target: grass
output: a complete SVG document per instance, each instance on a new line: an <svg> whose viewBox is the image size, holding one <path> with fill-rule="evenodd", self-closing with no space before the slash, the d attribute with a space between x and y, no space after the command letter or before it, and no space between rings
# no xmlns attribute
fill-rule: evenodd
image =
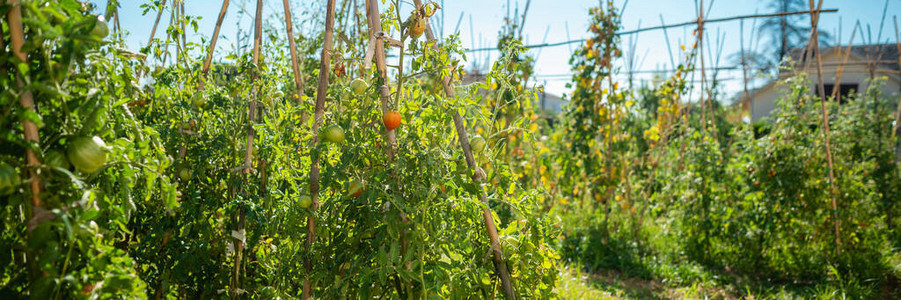
<svg viewBox="0 0 901 300"><path fill-rule="evenodd" d="M692 283L682 286L678 285L675 281L664 278L657 278L649 279L630 276L622 272L615 271L603 272L596 272L588 274L570 266L563 268L559 276L556 290L558 295L561 299L709 299L736 299L740 298L726 289L708 284Z"/></svg>
<svg viewBox="0 0 901 300"><path fill-rule="evenodd" d="M680 265L658 265L652 267L655 276L648 278L639 277L620 271L603 270L589 273L568 264L561 269L555 291L560 299L752 299L756 300L767 299L896 299L898 286L893 289L888 285L879 285L875 282L839 278L810 285L782 284L750 281L729 276L712 274L690 264Z"/></svg>

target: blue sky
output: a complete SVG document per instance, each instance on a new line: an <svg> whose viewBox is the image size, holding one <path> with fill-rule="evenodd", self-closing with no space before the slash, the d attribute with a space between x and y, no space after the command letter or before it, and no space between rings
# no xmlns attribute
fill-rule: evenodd
<svg viewBox="0 0 901 300"><path fill-rule="evenodd" d="M523 30L527 44L540 44L548 31L546 42L550 43L587 37L588 9L598 4L598 0L532 0ZM464 47L471 48L490 47L496 45L496 38L508 9L506 0L445 0L444 5L444 34L451 34L460 19L459 29ZM869 24L873 40L877 38L885 0L826 0L822 7L839 9L839 13L823 14L820 27L837 35L840 26L843 45L847 43L855 22L860 21L864 29ZM694 0L629 0L623 15L623 30L629 30L660 25L660 15L668 23L678 23L695 20ZM570 82L568 60L575 45L530 50L538 59L535 67L537 84L546 85L548 93L559 94L566 93L565 83ZM638 70L651 70L671 68L663 31L657 30L623 37L623 47L635 40ZM144 16L140 7L144 0L126 0L122 2L120 23L129 34L127 41L130 49L138 49L146 44L155 17L152 13ZM201 17L198 33L189 32L189 40L199 42L201 37L211 36L221 4L220 0L186 0L186 11L188 15ZM222 30L223 39L217 55L230 49L239 25L249 30L252 25L251 15L239 13L243 4L252 15L254 0L233 0ZM718 30L724 39L720 67L734 66L726 56L739 52L741 34L739 20L707 25L708 38L712 47ZM708 18L718 18L769 12L764 1L721 0L713 2ZM325 1L291 0L297 24L305 18L321 15ZM894 43L894 28L891 17L901 14L901 0L889 0L886 21L881 41ZM671 47L675 51L687 40L691 42L692 27L668 29ZM741 71L721 71L719 78L726 79L724 88L727 93L740 91ZM270 16L269 21L276 22L283 12L282 0L265 0L264 14ZM750 40L753 20L749 19L744 24L744 41L746 47L766 48L766 39ZM497 58L497 52L483 52L478 54L467 54L471 65L475 61L482 63ZM526 0L510 0L510 13L518 6L521 14ZM406 1L402 6L408 12L412 7L412 1ZM164 13L160 27L168 23L168 13ZM439 27L440 18L432 17L433 26ZM614 0L616 7L622 7L625 0ZM649 78L650 74L638 74L636 79ZM861 43L861 36L858 32L855 43ZM95 3L106 3L102 0L90 0ZM708 66L712 64L712 58L708 57ZM307 27L301 30L320 30ZM674 52L677 61L680 54ZM164 34L159 29L157 36Z"/></svg>

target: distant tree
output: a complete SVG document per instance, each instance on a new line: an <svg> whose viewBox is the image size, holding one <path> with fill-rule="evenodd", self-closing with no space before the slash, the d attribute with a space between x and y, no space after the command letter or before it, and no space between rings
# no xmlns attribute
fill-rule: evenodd
<svg viewBox="0 0 901 300"><path fill-rule="evenodd" d="M764 18L759 26L757 35L763 38L767 47L761 50L754 52L746 50L745 56L746 62L750 68L765 72L778 72L778 66L786 57L791 56L792 49L802 48L806 45L810 37L810 14L798 14L796 15ZM808 1L802 0L769 0L767 7L771 13L780 13L810 10ZM818 29L819 41L824 45L829 45L832 38L828 32ZM737 62L741 61L740 53L733 56Z"/></svg>
<svg viewBox="0 0 901 300"><path fill-rule="evenodd" d="M768 52L772 53L775 61L778 62L790 55L791 49L805 46L809 40L811 28L809 18L810 14L800 14L798 15L784 16L764 19L759 28L760 32L764 35L770 37L773 47ZM776 13L780 13L811 10L807 1L801 0L770 0L768 8ZM818 32L820 41L827 44L831 39L831 35L820 29Z"/></svg>

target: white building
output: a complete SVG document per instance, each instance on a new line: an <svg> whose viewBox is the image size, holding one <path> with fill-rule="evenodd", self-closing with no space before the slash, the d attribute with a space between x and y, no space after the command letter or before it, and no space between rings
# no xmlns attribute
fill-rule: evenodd
<svg viewBox="0 0 901 300"><path fill-rule="evenodd" d="M880 88L883 95L888 97L895 98L901 96L901 74L899 74L899 53L895 44L884 44L882 45L874 45L852 46L850 54L845 53L848 47L842 47L840 51L834 47L821 48L824 89L827 96L832 93L837 81L837 71L843 66L839 90L840 95L848 95L852 93L859 93L866 90L870 83L868 79L872 76L876 78L884 76L888 78ZM786 90L787 86L776 84L781 80L792 75L787 72L781 72L778 79L770 82L758 89L751 92L750 110L752 123L770 115L776 107L776 100L782 96ZM817 75L816 62L812 60L806 71L810 79L811 90L816 91ZM798 64L802 69L806 63L800 60ZM796 51L793 57L797 58L800 51ZM843 65L844 56L849 57Z"/></svg>

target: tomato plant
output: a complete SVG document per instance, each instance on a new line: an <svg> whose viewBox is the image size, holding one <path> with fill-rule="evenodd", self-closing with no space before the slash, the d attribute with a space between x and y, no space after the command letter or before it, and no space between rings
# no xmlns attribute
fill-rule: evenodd
<svg viewBox="0 0 901 300"><path fill-rule="evenodd" d="M3 282L0 294L41 299L91 297L103 298L116 297L136 298L145 297L145 282L138 276L136 260L121 247L134 237L126 226L139 207L152 207L160 215L170 214L178 207L176 187L163 172L172 163L161 145L158 132L136 119L130 109L130 103L146 97L145 91L137 85L134 73L139 63L135 55L119 47L121 40L108 34L107 24L92 13L92 5L78 1L19 1L17 5L4 5L0 10L3 15L3 40L10 47L3 47L0 63L5 70L19 70L0 76L2 116L0 120L0 162L3 187L1 221L5 229L0 240ZM16 185L18 177L29 184ZM69 170L70 161L80 172ZM25 106L26 100L33 101L33 106ZM36 130L30 133L31 123Z"/></svg>

